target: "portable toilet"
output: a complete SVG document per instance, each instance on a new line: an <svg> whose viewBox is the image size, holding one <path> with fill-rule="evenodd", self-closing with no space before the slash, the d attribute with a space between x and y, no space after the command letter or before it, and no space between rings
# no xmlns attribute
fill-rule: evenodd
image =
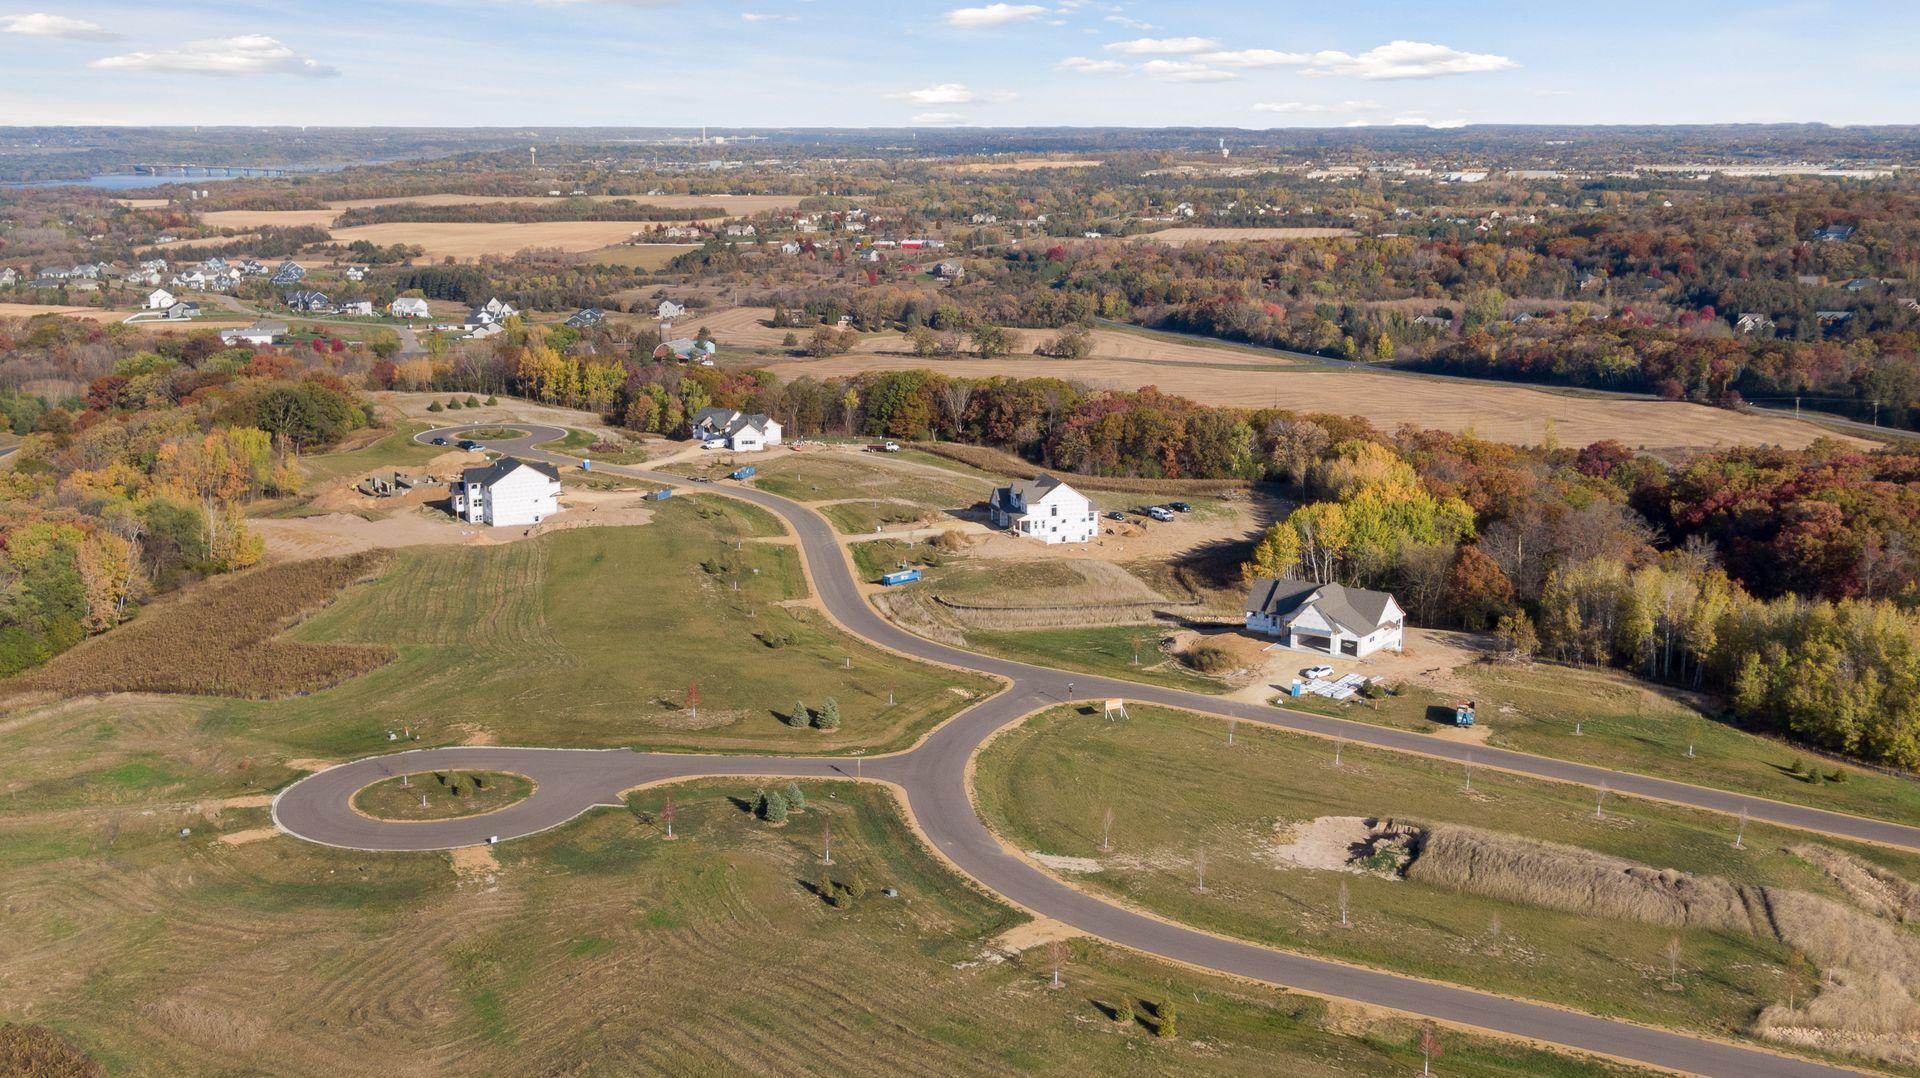
<svg viewBox="0 0 1920 1078"><path fill-rule="evenodd" d="M1298 698L1303 695L1304 687L1302 682L1297 678L1292 680L1289 691L1291 697Z"/></svg>
<svg viewBox="0 0 1920 1078"><path fill-rule="evenodd" d="M591 471L592 464L592 460L582 460L580 463L580 469L584 471Z"/></svg>
<svg viewBox="0 0 1920 1078"><path fill-rule="evenodd" d="M1455 714L1455 725L1461 727L1475 726L1475 704L1472 700L1456 705Z"/></svg>

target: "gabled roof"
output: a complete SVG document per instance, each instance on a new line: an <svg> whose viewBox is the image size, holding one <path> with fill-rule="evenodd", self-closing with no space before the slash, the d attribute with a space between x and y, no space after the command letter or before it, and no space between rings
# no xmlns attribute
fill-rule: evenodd
<svg viewBox="0 0 1920 1078"><path fill-rule="evenodd" d="M995 488L990 501L992 507L1008 512L1022 512L1026 506L1043 499L1054 491L1061 488L1072 490L1064 481L1048 473L1042 473L1031 479L1019 480L1007 486Z"/></svg>
<svg viewBox="0 0 1920 1078"><path fill-rule="evenodd" d="M1336 626L1356 636L1366 636L1380 627L1394 601L1387 592L1345 587L1339 584L1263 578L1253 582L1247 602L1249 613L1264 613L1287 621L1309 606Z"/></svg>
<svg viewBox="0 0 1920 1078"><path fill-rule="evenodd" d="M539 462L526 461L513 457L503 457L488 465L464 469L462 473L462 482L469 484L490 485L522 468L530 468L556 482L561 478L556 466Z"/></svg>

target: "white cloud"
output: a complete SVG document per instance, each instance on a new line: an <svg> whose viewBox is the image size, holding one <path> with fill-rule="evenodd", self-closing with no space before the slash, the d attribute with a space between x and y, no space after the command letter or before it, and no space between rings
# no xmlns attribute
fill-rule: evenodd
<svg viewBox="0 0 1920 1078"><path fill-rule="evenodd" d="M1435 129L1455 129L1467 126L1468 121L1464 119L1433 120L1419 116L1398 116L1389 122L1395 126L1417 126Z"/></svg>
<svg viewBox="0 0 1920 1078"><path fill-rule="evenodd" d="M1356 55L1337 51L1323 51L1312 54L1306 61L1314 65L1303 73L1311 75L1340 75L1372 80L1428 78L1449 75L1491 72L1518 68L1518 64L1510 58L1493 54L1464 52L1444 45L1397 40Z"/></svg>
<svg viewBox="0 0 1920 1078"><path fill-rule="evenodd" d="M30 13L0 17L0 32L42 37L52 37L79 40L110 40L121 36L94 22L44 13Z"/></svg>
<svg viewBox="0 0 1920 1078"><path fill-rule="evenodd" d="M1196 59L1214 64L1231 67L1253 67L1296 66L1313 62L1313 54L1292 53L1266 49L1250 49L1246 50L1203 52L1197 55Z"/></svg>
<svg viewBox="0 0 1920 1078"><path fill-rule="evenodd" d="M948 105L980 102L1001 103L1013 100L1017 95L1009 92L981 92L959 83L945 83L907 92L890 95L894 98L908 100L921 105Z"/></svg>
<svg viewBox="0 0 1920 1078"><path fill-rule="evenodd" d="M1146 30L1153 29L1153 24L1148 22L1121 15L1114 14L1105 16L1104 21L1122 26L1129 29Z"/></svg>
<svg viewBox="0 0 1920 1078"><path fill-rule="evenodd" d="M1377 110L1385 107L1378 102L1369 100L1349 100L1335 103L1290 101L1286 102L1269 102L1257 103L1251 106L1252 111L1282 114L1341 114Z"/></svg>
<svg viewBox="0 0 1920 1078"><path fill-rule="evenodd" d="M1055 65L1055 70L1068 71L1083 74L1107 74L1121 72L1127 70L1127 64L1114 60L1100 60L1079 56L1065 58Z"/></svg>
<svg viewBox="0 0 1920 1078"><path fill-rule="evenodd" d="M1572 90L1540 88L1536 88L1528 91L1530 96L1541 98L1556 97L1566 97L1575 96Z"/></svg>
<svg viewBox="0 0 1920 1078"><path fill-rule="evenodd" d="M1154 79L1172 82L1213 82L1230 80L1239 78L1237 73L1216 69L1203 64L1186 61L1155 60L1142 65L1141 71Z"/></svg>
<svg viewBox="0 0 1920 1078"><path fill-rule="evenodd" d="M105 70L216 75L244 75L281 74L323 78L337 76L338 69L301 55L275 38L264 35L243 35L234 37L189 42L180 49L134 52L93 60L89 66Z"/></svg>
<svg viewBox="0 0 1920 1078"><path fill-rule="evenodd" d="M1142 38L1105 45L1106 50L1129 55L1178 55L1204 52L1218 49L1220 43L1213 39L1198 37L1172 37L1168 38Z"/></svg>
<svg viewBox="0 0 1920 1078"><path fill-rule="evenodd" d="M950 25L963 28L984 28L1031 20L1047 12L1047 8L1039 5L1020 5L1004 3L993 3L986 6L954 9L946 12L945 21Z"/></svg>
<svg viewBox="0 0 1920 1078"><path fill-rule="evenodd" d="M775 21L796 21L797 17L792 15L751 12L743 12L741 16L742 20L749 23L755 23Z"/></svg>
<svg viewBox="0 0 1920 1078"><path fill-rule="evenodd" d="M912 119L913 123L922 125L943 126L952 126L965 124L968 120L965 115L953 112L928 112L915 115Z"/></svg>

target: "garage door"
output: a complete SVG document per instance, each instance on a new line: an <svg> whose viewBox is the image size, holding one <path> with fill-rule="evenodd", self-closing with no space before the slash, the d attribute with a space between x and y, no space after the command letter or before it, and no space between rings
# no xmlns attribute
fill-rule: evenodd
<svg viewBox="0 0 1920 1078"><path fill-rule="evenodd" d="M1300 635L1296 637L1298 647L1330 653L1332 649L1332 642L1330 638L1320 636Z"/></svg>

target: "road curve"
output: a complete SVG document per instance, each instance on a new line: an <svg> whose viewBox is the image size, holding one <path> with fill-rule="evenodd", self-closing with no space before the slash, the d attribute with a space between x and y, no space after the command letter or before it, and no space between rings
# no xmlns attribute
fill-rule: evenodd
<svg viewBox="0 0 1920 1078"><path fill-rule="evenodd" d="M1745 810L1755 819L1920 850L1920 829L1730 794L1700 787L1481 746L1462 746L1412 733L1298 712L1231 703L1196 694L983 656L917 637L881 617L863 598L837 538L824 518L798 504L753 488L728 484L724 491L778 514L797 534L813 585L829 613L850 632L905 655L1005 678L1009 688L948 720L908 751L864 760L497 747L427 749L356 761L316 773L284 789L272 806L277 826L308 841L360 850L437 850L526 836L558 826L599 805L617 804L621 791L647 783L708 776L857 777L895 783L934 849L960 871L1017 905L1116 944L1184 963L1301 990L1689 1073L1790 1078L1843 1073L1841 1068L1752 1048L1592 1016L1540 1004L1279 951L1186 928L1110 904L1048 875L1007 850L982 822L970 797L966 771L974 754L993 733L1040 708L1071 699L1122 697L1423 755L1474 760L1475 764L1726 812ZM394 774L442 768L506 770L526 774L538 784L535 795L504 810L473 818L427 822L376 821L358 814L348 804L353 791ZM418 440L500 425L528 431L528 437L488 445L524 458L575 467L579 460L536 448L565 436L565 430L541 424L495 422L425 431ZM596 462L595 470L681 486L686 478Z"/></svg>

